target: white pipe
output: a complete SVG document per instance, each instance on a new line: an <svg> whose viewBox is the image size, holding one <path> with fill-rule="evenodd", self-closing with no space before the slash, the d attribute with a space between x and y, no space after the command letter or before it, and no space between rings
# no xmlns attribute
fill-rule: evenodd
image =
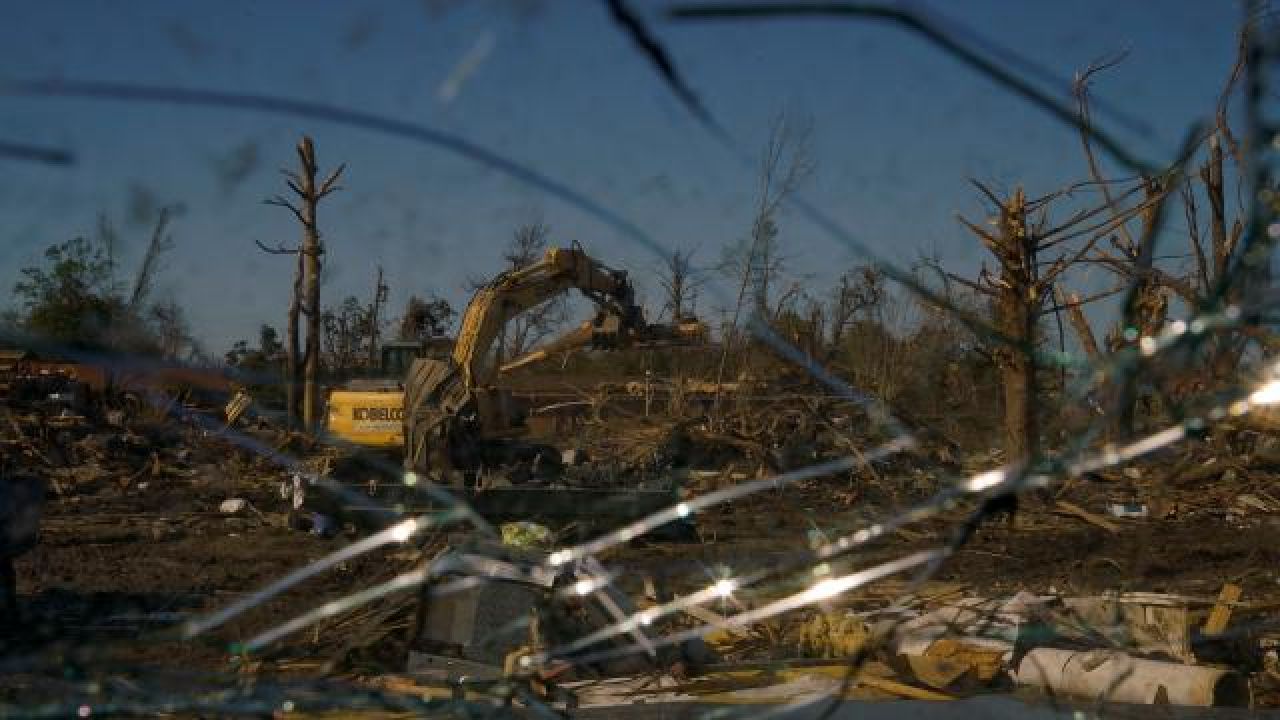
<svg viewBox="0 0 1280 720"><path fill-rule="evenodd" d="M1099 650L1082 652L1050 648L1037 648L1028 652L1017 669L1015 679L1019 684L1042 687L1053 693L1110 702L1148 704L1159 702L1187 706L1250 706L1251 696L1247 679L1228 669L1179 664L1141 659L1117 651Z"/></svg>

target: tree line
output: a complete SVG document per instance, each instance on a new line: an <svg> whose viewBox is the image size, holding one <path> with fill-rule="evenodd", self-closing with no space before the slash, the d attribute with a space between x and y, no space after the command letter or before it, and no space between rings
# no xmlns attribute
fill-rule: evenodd
<svg viewBox="0 0 1280 720"><path fill-rule="evenodd" d="M1172 411L1194 394L1232 382L1255 349L1270 346L1270 335L1257 327L1217 332L1175 363L1146 360L1143 345L1176 325L1171 315L1224 308L1243 299L1244 288L1226 282L1245 231L1246 210L1241 199L1243 155L1227 111L1241 65L1237 63L1222 92L1213 123L1187 149L1188 161L1145 176L1112 177L1094 155L1089 110L1089 85L1108 65L1093 66L1079 75L1075 88L1081 153L1087 176L1038 195L1020 187L999 189L974 179L973 188L988 210L984 218L957 217L985 258L975 273L962 273L924 256L905 272L869 264L850 267L827 288L791 271L781 210L816 170L808 148L812 125L783 115L773 126L760 152L755 199L741 239L726 243L718 261L699 266L695 247L676 246L654 273L662 294L659 315L675 323L696 316L699 288L717 274L731 291L711 312L719 320L713 361L701 368L721 381L759 371L779 361L831 370L910 413L963 416L961 406L992 416L1004 430L1004 450L1013 459L1043 451L1046 418L1059 416L1068 381L1084 378L1109 354L1129 352L1141 369L1142 383L1122 383L1103 377L1093 394L1116 435L1131 431L1135 422ZM298 170L285 172L290 196L274 195L265 202L289 210L300 223L300 241L259 250L294 260L284 336L264 323L255 342L237 341L222 359L236 370L271 374L286 388L286 408L307 429L317 422L319 383L374 369L380 344L388 339L420 341L448 335L457 314L448 301L434 294L413 294L395 317L386 308L389 291L379 266L367 297L352 295L322 306L320 292L325 246L318 217L322 200L338 190L343 165L321 178L312 141L305 136L297 145ZM14 290L20 309L6 315L8 325L55 343L188 360L204 357L176 301L155 295L155 279L172 244L167 210L158 215L141 262L128 279L117 265L117 232L103 219L96 233L49 247L41 265L25 268ZM510 322L498 344L498 360L515 357L541 342L566 320L568 306L560 299ZM540 221L517 227L503 254L505 270L535 263L548 246L551 230ZM1112 297L1120 318L1099 331L1084 308ZM943 392L918 387L924 377L942 384ZM777 355L777 337L794 349ZM472 290L489 280L472 279Z"/></svg>

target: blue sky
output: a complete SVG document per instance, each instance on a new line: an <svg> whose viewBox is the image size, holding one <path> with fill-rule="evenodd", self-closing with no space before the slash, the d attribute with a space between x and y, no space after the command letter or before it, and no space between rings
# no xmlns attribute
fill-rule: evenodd
<svg viewBox="0 0 1280 720"><path fill-rule="evenodd" d="M599 3L590 0L313 2L50 1L15 5L0 32L0 81L61 78L177 86L308 99L403 119L455 133L576 188L636 224L665 246L699 247L697 259L710 263L750 226L755 176L693 121ZM290 260L260 254L252 243L292 242L299 233L288 212L260 202L284 188L277 169L291 165L298 135L313 135L323 167L346 161L345 189L320 210L329 253L328 301L370 292L375 264L385 265L395 310L411 292L437 291L461 305L466 279L492 270L514 227L536 216L551 225L557 242L579 241L604 260L631 269L656 301L655 256L597 219L521 182L422 144L318 121L226 110L0 95L0 140L70 148L79 162L67 169L0 160L0 290L51 243L91 231L100 212L114 218L135 258L149 229L131 220L130 208L147 199L186 207L172 227L177 242L160 287L176 295L211 349L221 350L265 321L283 325ZM1076 133L910 34L888 24L826 20L722 24L669 22L662 3L634 1L708 108L744 148L758 149L780 111L811 117L816 171L802 193L875 250L905 264L921 252L938 255L959 269L973 268L981 255L954 215L982 215L970 177L1039 195L1086 176ZM1097 96L1147 127L1108 124L1147 159L1169 159L1190 122L1211 112L1234 57L1239 8L1234 3L1179 1L1149 3L968 1L925 4L1065 77L1118 50L1129 57L1095 84ZM797 216L783 216L781 237L796 273L817 287L860 258ZM466 58L473 69L450 99L441 88ZM707 312L720 303L708 288L699 302Z"/></svg>

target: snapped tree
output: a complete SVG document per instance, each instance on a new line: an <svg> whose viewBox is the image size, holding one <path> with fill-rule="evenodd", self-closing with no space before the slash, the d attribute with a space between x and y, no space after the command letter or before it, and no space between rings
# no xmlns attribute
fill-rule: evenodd
<svg viewBox="0 0 1280 720"><path fill-rule="evenodd" d="M279 194L265 200L266 204L279 206L290 210L302 226L302 241L297 247L287 248L282 244L272 249L257 241L258 247L264 252L281 255L295 255L297 262L287 319L286 404L290 426L296 426L298 415L298 389L302 387L301 424L307 433L315 432L319 406L318 378L321 336L320 285L321 259L324 250L317 222L317 213L320 200L339 189L337 182L346 166L341 164L322 182L317 182L318 171L313 140L305 135L296 146L301 172L283 171L289 188L297 199L297 203ZM307 321L305 350L300 363L299 315L305 315Z"/></svg>
<svg viewBox="0 0 1280 720"><path fill-rule="evenodd" d="M996 262L999 270L991 273L984 264L976 280L943 271L946 277L989 298L991 321L991 353L1000 374L1003 391L1004 435L1005 452L1011 461L1022 461L1035 456L1039 449L1037 351L1040 340L1038 329L1042 317L1059 309L1049 301L1061 276L1085 257L1110 230L1111 222L1104 222L1100 228L1094 221L1106 209L1097 207L1081 210L1059 225L1051 225L1048 209L1052 202L1071 194L1073 187L1036 199L1028 199L1021 187L1003 199L981 183L973 183L993 206L994 214L987 228L960 217L959 221L977 237ZM1076 302L1077 306L1117 293L1119 288L1111 288ZM1044 257L1055 252L1051 260Z"/></svg>

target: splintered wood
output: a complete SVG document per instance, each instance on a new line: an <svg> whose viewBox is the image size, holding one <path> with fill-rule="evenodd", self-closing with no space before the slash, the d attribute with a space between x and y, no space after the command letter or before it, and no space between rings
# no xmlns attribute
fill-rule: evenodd
<svg viewBox="0 0 1280 720"><path fill-rule="evenodd" d="M1237 585L1228 583L1222 587L1217 602L1212 609L1209 616L1202 629L1202 633L1207 636L1221 635L1228 626L1234 604L1238 602L1242 593L1242 588Z"/></svg>

